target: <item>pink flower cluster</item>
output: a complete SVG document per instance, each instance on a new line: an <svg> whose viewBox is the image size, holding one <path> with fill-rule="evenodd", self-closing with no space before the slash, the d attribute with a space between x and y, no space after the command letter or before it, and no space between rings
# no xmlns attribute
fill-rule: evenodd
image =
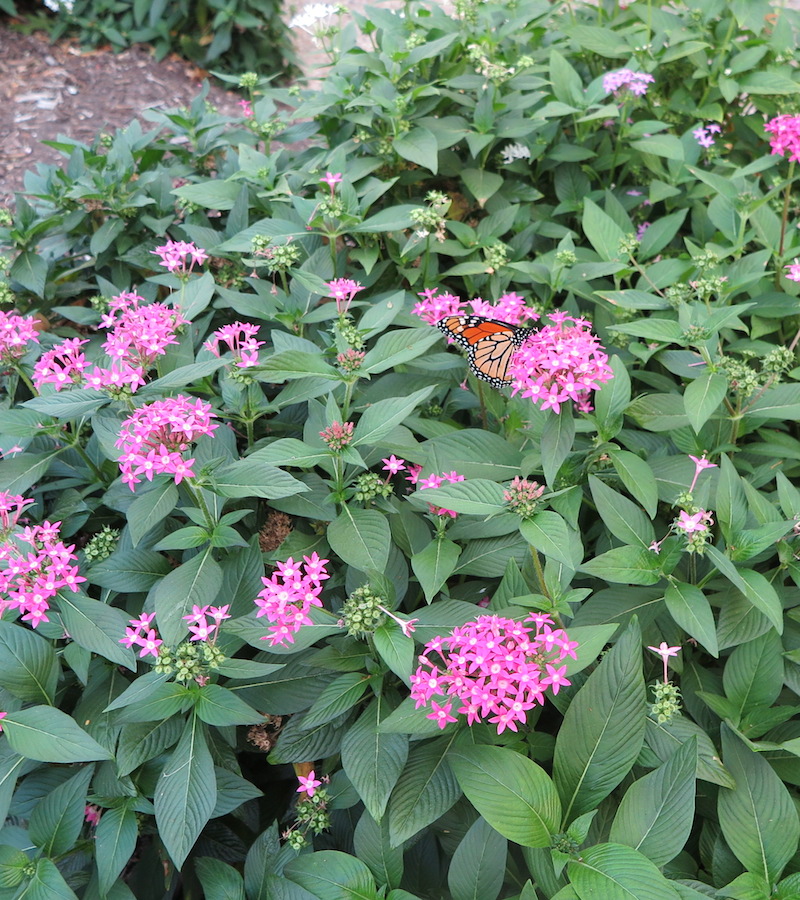
<svg viewBox="0 0 800 900"><path fill-rule="evenodd" d="M772 119L764 126L766 131L771 135L770 144L772 151L772 155L778 155L785 156L788 150L790 162L800 161L800 115L782 114Z"/></svg>
<svg viewBox="0 0 800 900"><path fill-rule="evenodd" d="M268 634L262 638L269 641L272 646L293 643L293 635L304 625L313 624L307 614L312 606L322 607L319 595L322 590L322 582L330 577L326 569L327 559L321 559L315 552L308 556L303 556L303 563L297 563L290 557L284 562L279 562L270 578L262 577L264 588L253 602L259 607L257 618L266 615L271 623Z"/></svg>
<svg viewBox="0 0 800 900"><path fill-rule="evenodd" d="M34 366L33 381L37 388L49 383L55 386L56 391L79 383L86 389L118 391L125 388L133 392L145 384L144 374L154 365L157 356L164 355L168 345L177 343L175 337L178 328L187 322L178 311L161 303L141 305L145 299L133 292L123 292L111 299L109 313L103 316L99 327L112 329L102 347L111 361L109 367L91 366L82 348L89 340L67 339L42 355Z"/></svg>
<svg viewBox="0 0 800 900"><path fill-rule="evenodd" d="M796 260L791 264L789 264L783 267L790 271L786 274L786 279L798 282L800 282L800 262Z"/></svg>
<svg viewBox="0 0 800 900"><path fill-rule="evenodd" d="M78 584L87 580L81 576L75 562L74 545L66 546L60 539L60 522L52 523L46 521L41 524L27 527L0 545L0 616L7 609L20 609L23 613L22 620L30 622L35 629L41 621L48 622L49 601L56 596L59 590L67 587L73 591L78 591ZM30 549L21 550L20 543L29 545Z"/></svg>
<svg viewBox="0 0 800 900"><path fill-rule="evenodd" d="M467 302L452 294L447 293L439 294L437 288L430 288L420 293L421 300L413 307L412 312L429 324L434 325L443 318L468 313L501 320L513 325L521 325L530 320L536 320L540 316L533 310L526 307L522 296L513 292L501 296L493 305L479 298Z"/></svg>
<svg viewBox="0 0 800 900"><path fill-rule="evenodd" d="M701 147L705 148L709 148L715 144L713 134L721 134L721 126L716 123L711 123L706 126L700 126L692 132L693 136Z"/></svg>
<svg viewBox="0 0 800 900"><path fill-rule="evenodd" d="M713 523L713 518L710 512L699 508L697 512L691 514L684 510L680 511L679 517L674 524L675 529L682 532L688 536L694 534L707 533Z"/></svg>
<svg viewBox="0 0 800 900"><path fill-rule="evenodd" d="M26 353L28 341L39 342L39 334L35 326L37 322L36 317L25 317L0 311L0 363L12 363L18 360Z"/></svg>
<svg viewBox="0 0 800 900"><path fill-rule="evenodd" d="M249 118L254 116L254 112L252 108L252 101L247 99L240 99L238 103L242 108L242 114L244 118Z"/></svg>
<svg viewBox="0 0 800 900"><path fill-rule="evenodd" d="M466 715L468 725L485 721L497 726L498 735L506 729L517 731L517 723L525 724L527 711L544 702L544 692L549 687L555 695L561 687L571 684L564 675L566 666L557 667L567 656L574 658L578 642L570 641L563 629L552 629L553 621L547 614L536 613L524 621L533 623L535 630L523 623L493 615L484 615L455 629L446 637L438 636L428 643L419 657L420 664L411 679L411 695L419 709L430 704L432 711L427 717L437 722L440 728L457 720L451 713L454 699L461 703L456 713ZM446 702L439 704L432 698L445 696Z"/></svg>
<svg viewBox="0 0 800 900"><path fill-rule="evenodd" d="M254 324L237 321L219 329L212 334L209 340L204 343L204 347L218 357L220 356L220 343L224 344L232 351L236 366L242 368L252 367L258 365L258 348L266 343L255 339L261 327Z"/></svg>
<svg viewBox="0 0 800 900"><path fill-rule="evenodd" d="M214 635L222 621L231 618L229 612L230 604L219 607L206 605L202 606L193 605L192 613L182 618L189 623L190 641L209 641Z"/></svg>
<svg viewBox="0 0 800 900"><path fill-rule="evenodd" d="M160 257L159 264L165 267L170 272L179 272L184 275L190 273L195 265L200 265L209 258L207 253L192 242L176 241L169 240L166 244L155 248L151 253Z"/></svg>
<svg viewBox="0 0 800 900"><path fill-rule="evenodd" d="M36 502L32 499L26 499L20 495L14 495L7 491L2 491L0 494L0 537L7 537L11 531L17 524L22 513L26 508Z"/></svg>
<svg viewBox="0 0 800 900"><path fill-rule="evenodd" d="M551 408L558 413L561 404L571 399L581 412L591 412L590 393L602 383L612 379L613 373L599 340L591 331L591 325L588 321L557 311L547 315L551 323L535 331L515 354L509 369L509 375L512 380L512 395L522 391L522 397L529 397L534 404L541 403L543 409Z"/></svg>
<svg viewBox="0 0 800 900"><path fill-rule="evenodd" d="M130 620L130 627L127 626L125 636L118 641L128 647L135 646L141 648L139 654L140 658L150 655L158 658L158 649L164 642L159 638L156 629L150 627L152 621L155 617L155 613L146 614L142 613L139 618Z"/></svg>
<svg viewBox="0 0 800 900"><path fill-rule="evenodd" d="M104 351L111 359L134 368L146 370L153 366L157 356L165 355L167 346L177 343L176 334L179 327L189 322L177 310L162 303L145 304L144 298L133 292L123 292L110 300L109 311L101 320L100 327L112 330L103 346Z"/></svg>
<svg viewBox="0 0 800 900"><path fill-rule="evenodd" d="M426 479L419 479L419 475L422 470L422 466L412 466L408 466L409 477L406 479L418 487L419 490L439 488L445 482L456 483L465 480L465 476L461 475L454 470L440 475L432 474ZM455 511L433 505L428 503L429 511L432 515L445 516L455 519L458 515Z"/></svg>
<svg viewBox="0 0 800 900"><path fill-rule="evenodd" d="M649 84L655 81L652 75L627 69L622 69L606 74L603 78L603 89L606 94L613 94L618 98L624 90L636 96L644 96L647 92Z"/></svg>
<svg viewBox="0 0 800 900"><path fill-rule="evenodd" d="M179 485L183 478L195 477L191 469L194 459L184 459L182 455L200 435L211 435L218 425L210 420L216 416L209 403L199 399L193 401L183 395L143 405L123 422L118 440L114 444L122 450L119 462L123 482L129 484L132 491L141 480L141 474L151 482L155 474L173 474L175 483Z"/></svg>
<svg viewBox="0 0 800 900"><path fill-rule="evenodd" d="M352 440L354 429L354 423L350 422L341 423L335 420L330 426L318 434L333 452L339 452L345 448Z"/></svg>
<svg viewBox="0 0 800 900"><path fill-rule="evenodd" d="M324 284L330 293L327 295L336 300L337 312L340 316L347 313L352 302L357 293L364 289L361 284L350 279L342 278L338 278Z"/></svg>

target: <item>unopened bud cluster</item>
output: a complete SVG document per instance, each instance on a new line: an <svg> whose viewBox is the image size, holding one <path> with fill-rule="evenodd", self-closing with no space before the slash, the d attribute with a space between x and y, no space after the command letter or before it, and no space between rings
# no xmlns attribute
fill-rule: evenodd
<svg viewBox="0 0 800 900"><path fill-rule="evenodd" d="M206 678L208 669L217 669L225 658L224 653L213 644L205 642L187 642L182 643L174 652L163 643L158 649L158 657L154 669L158 673L163 674L174 675L176 681L188 683Z"/></svg>
<svg viewBox="0 0 800 900"><path fill-rule="evenodd" d="M650 707L650 715L659 724L667 723L681 712L681 701L679 688L674 683L657 681L652 685L654 702Z"/></svg>
<svg viewBox="0 0 800 900"><path fill-rule="evenodd" d="M379 607L387 605L386 599L379 595L367 584L354 590L347 599L340 610L340 614L343 624L349 635L354 636L373 632L384 622L384 614Z"/></svg>
<svg viewBox="0 0 800 900"><path fill-rule="evenodd" d="M379 497L387 497L393 494L393 487L383 479L376 473L368 472L361 475L356 479L354 497L357 501L364 502L369 502Z"/></svg>
<svg viewBox="0 0 800 900"><path fill-rule="evenodd" d="M325 788L317 788L313 796L305 795L298 800L296 807L296 822L292 829L284 834L288 844L294 849L299 851L311 845L308 834L318 835L329 829L331 825L328 807L330 800L329 794Z"/></svg>
<svg viewBox="0 0 800 900"><path fill-rule="evenodd" d="M530 482L517 475L505 491L503 495L509 509L523 519L529 519L534 515L538 505L538 501L544 492L544 487L534 481Z"/></svg>
<svg viewBox="0 0 800 900"><path fill-rule="evenodd" d="M109 526L104 526L102 530L93 536L84 548L84 555L87 561L94 563L101 561L109 557L115 550L120 535L120 531Z"/></svg>

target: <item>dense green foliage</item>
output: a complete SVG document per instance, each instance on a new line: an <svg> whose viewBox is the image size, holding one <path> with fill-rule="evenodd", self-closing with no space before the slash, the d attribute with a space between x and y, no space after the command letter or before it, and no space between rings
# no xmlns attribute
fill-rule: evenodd
<svg viewBox="0 0 800 900"><path fill-rule="evenodd" d="M152 114L153 132L133 126L90 147L63 143L66 165L30 173L12 219L0 232L9 259L6 307L41 316L40 340L8 364L0 421L0 488L36 501L23 512L31 523L59 522L86 582L60 590L35 630L9 608L0 622L0 811L0 897L171 897L237 898L563 900L796 899L800 894L800 572L797 530L800 464L799 301L792 260L800 251L795 163L771 150L767 122L799 113L800 77L793 63L800 16L763 0L588 3L458 1L456 17L419 3L354 17L375 48L357 48L352 27L331 39L335 63L319 91L276 90L246 77L255 116L231 122L197 100L191 109ZM516 291L544 318L553 310L588 319L607 350L614 375L594 395L591 413L564 402L558 412L475 379L438 330L412 312L424 290L492 301ZM541 611L580 644L565 671L570 683L510 728L434 720L409 697L416 657L426 643L485 614L520 620ZM32 384L37 357L76 337L93 364L102 362L102 315L112 297L134 290L147 302L173 304L187 321L134 393ZM219 427L191 442L194 476L122 483L118 434L135 410L180 396L211 403ZM320 601L288 645L271 646L254 602L274 564L315 554L329 561ZM238 321L260 326L257 365L241 368L203 346L215 330ZM163 271L153 250L166 238L199 246L212 258L189 273ZM185 647L192 606L231 606L213 642ZM157 661L121 644L128 620L146 614L164 642ZM603 76L624 69L653 76L644 94L606 91ZM334 278L360 282L350 305L332 302ZM297 803L297 778L331 781ZM454 471L465 478L427 487L419 482ZM102 810L98 825L83 822L86 802ZM393 454L417 470L391 472ZM670 669L649 649L664 646ZM514 479L529 483L521 503Z"/></svg>

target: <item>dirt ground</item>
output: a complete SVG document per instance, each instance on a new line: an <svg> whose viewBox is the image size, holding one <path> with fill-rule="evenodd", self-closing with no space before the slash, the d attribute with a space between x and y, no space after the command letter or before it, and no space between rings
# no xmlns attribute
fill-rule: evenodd
<svg viewBox="0 0 800 900"><path fill-rule="evenodd" d="M143 110L150 107L169 108L188 104L197 94L206 74L188 61L173 56L157 63L148 46L140 45L116 54L107 49L84 52L75 42L64 40L52 45L45 34L25 35L10 27L8 18L0 21L0 204L11 203L15 191L23 191L24 173L39 164L65 161L61 153L40 143L63 135L89 143L98 132L124 127ZM325 56L300 29L292 34L298 58L310 82L324 74ZM239 96L212 85L209 100L224 114L240 115ZM375 0L350 0L349 9L375 5ZM286 3L287 22L295 12L295 4ZM392 0L379 5L400 5Z"/></svg>

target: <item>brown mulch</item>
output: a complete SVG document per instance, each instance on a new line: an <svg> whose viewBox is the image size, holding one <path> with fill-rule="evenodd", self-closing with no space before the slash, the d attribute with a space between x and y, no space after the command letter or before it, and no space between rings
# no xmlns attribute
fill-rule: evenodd
<svg viewBox="0 0 800 900"><path fill-rule="evenodd" d="M197 95L206 74L178 56L156 61L149 46L139 45L117 54L109 50L83 51L74 43L65 40L52 45L44 34L24 35L10 28L7 21L0 25L0 204L12 201L14 192L23 190L25 172L40 163L57 163L66 161L61 153L42 144L43 140L56 140L61 134L88 143L100 132L124 127L147 107L168 108L186 105ZM212 84L209 99L223 114L242 115L237 96Z"/></svg>

